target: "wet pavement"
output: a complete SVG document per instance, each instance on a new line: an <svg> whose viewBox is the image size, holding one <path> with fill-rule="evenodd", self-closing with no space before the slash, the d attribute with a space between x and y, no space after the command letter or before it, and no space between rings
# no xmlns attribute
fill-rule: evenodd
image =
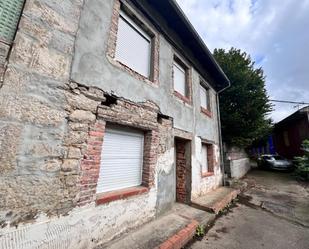
<svg viewBox="0 0 309 249"><path fill-rule="evenodd" d="M239 200L233 208L225 215L218 218L213 226L201 241L196 241L186 248L199 249L197 248L221 249L225 248L234 249L256 249L260 248L267 249L309 249L309 189L308 184L303 184L296 181L290 173L273 172L267 171L253 170L242 181L246 183L247 189L239 198Z"/></svg>

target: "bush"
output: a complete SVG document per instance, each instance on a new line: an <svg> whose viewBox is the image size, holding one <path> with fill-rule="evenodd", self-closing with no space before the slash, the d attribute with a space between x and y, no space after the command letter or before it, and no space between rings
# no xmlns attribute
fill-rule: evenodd
<svg viewBox="0 0 309 249"><path fill-rule="evenodd" d="M302 149L304 152L304 156L302 157L297 157L295 158L296 164L296 173L299 178L306 181L309 181L309 140L304 140L302 145Z"/></svg>

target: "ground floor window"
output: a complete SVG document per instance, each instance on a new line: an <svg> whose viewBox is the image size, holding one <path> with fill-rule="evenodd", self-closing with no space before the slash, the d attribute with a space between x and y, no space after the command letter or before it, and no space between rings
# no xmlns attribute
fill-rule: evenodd
<svg viewBox="0 0 309 249"><path fill-rule="evenodd" d="M211 144L202 143L201 154L202 174L213 174L214 172L214 152L213 145Z"/></svg>
<svg viewBox="0 0 309 249"><path fill-rule="evenodd" d="M105 133L101 156L100 172L97 187L97 193L101 193L142 185L142 177L144 146L144 132L138 130L115 126L107 127Z"/></svg>

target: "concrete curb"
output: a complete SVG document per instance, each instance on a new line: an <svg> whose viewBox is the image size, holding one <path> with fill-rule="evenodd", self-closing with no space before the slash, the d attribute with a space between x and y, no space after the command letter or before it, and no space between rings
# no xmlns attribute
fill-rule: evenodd
<svg viewBox="0 0 309 249"><path fill-rule="evenodd" d="M197 228L199 224L196 220L192 220L190 224L189 224L184 228L177 233L172 236L164 242L159 246L158 245L157 249L180 249L188 243L194 236Z"/></svg>

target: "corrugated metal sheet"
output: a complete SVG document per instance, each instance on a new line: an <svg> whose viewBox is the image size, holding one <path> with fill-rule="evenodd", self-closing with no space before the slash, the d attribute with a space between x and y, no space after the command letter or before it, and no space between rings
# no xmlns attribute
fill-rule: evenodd
<svg viewBox="0 0 309 249"><path fill-rule="evenodd" d="M0 40L2 40L9 43L13 40L17 26L22 9L24 1L25 0L1 0L0 3Z"/></svg>

